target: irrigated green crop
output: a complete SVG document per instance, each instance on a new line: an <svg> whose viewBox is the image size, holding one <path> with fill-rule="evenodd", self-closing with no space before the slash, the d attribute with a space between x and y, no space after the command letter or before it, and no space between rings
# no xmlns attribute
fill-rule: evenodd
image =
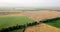
<svg viewBox="0 0 60 32"><path fill-rule="evenodd" d="M6 28L18 25L27 25L27 23L31 23L35 21L25 16L3 16L5 17L0 17L0 29L5 28ZM15 31L17 31L16 29Z"/></svg>
<svg viewBox="0 0 60 32"><path fill-rule="evenodd" d="M60 20L55 20L57 21L50 22L46 22L46 24L57 27L58 28L60 28Z"/></svg>

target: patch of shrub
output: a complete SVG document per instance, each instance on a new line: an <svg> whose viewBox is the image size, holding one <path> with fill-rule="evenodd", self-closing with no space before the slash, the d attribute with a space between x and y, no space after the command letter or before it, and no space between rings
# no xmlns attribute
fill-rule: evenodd
<svg viewBox="0 0 60 32"><path fill-rule="evenodd" d="M20 29L23 29L27 26L23 25L17 25L15 26L14 26L6 28L2 28L0 31L1 32L7 32Z"/></svg>
<svg viewBox="0 0 60 32"><path fill-rule="evenodd" d="M50 22L55 22L56 20L60 20L60 17L58 17L56 18L48 19L43 21L43 23Z"/></svg>

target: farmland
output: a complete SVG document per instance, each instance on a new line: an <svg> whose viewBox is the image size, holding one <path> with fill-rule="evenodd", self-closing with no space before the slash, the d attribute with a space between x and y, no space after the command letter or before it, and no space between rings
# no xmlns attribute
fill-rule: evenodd
<svg viewBox="0 0 60 32"><path fill-rule="evenodd" d="M47 11L43 10L43 11L25 11L25 12L2 12L0 13L0 28L8 28L8 27L16 26L18 24L18 25L24 25L25 24L26 25L27 23L31 23L35 21L37 21L38 22L42 20L46 20L46 19L52 19L52 18L60 17L60 12L57 11L50 11L50 10L46 10ZM49 31L49 32L57 32L57 31L60 32L60 29L59 28L60 26L59 25L60 24L60 22L59 22L60 20L55 21L53 24L52 22L44 23L35 26L28 27L26 28L25 32L48 32ZM23 31L23 29L20 30L20 29L19 30L15 30L10 32L20 32ZM59 23L58 22L59 22ZM59 27L58 26L59 26ZM58 27L58 28L57 28ZM39 30L38 30L39 29Z"/></svg>
<svg viewBox="0 0 60 32"><path fill-rule="evenodd" d="M6 28L18 25L26 25L27 23L31 23L35 20L33 20L25 16L3 16L5 17L0 17L0 29L5 28ZM22 28L21 32L23 30Z"/></svg>
<svg viewBox="0 0 60 32"><path fill-rule="evenodd" d="M12 31L10 32L23 32L24 29L21 29Z"/></svg>
<svg viewBox="0 0 60 32"><path fill-rule="evenodd" d="M60 22L60 20L57 20L53 22L46 22L46 24L59 28L60 28L60 24L59 26Z"/></svg>

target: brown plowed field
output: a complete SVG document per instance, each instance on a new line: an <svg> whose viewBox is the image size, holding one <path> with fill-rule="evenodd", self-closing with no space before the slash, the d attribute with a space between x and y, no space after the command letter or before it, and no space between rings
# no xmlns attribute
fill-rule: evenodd
<svg viewBox="0 0 60 32"><path fill-rule="evenodd" d="M46 24L40 24L38 25L26 28L25 32L60 32L60 29L55 27L50 26Z"/></svg>
<svg viewBox="0 0 60 32"><path fill-rule="evenodd" d="M54 11L37 11L33 12L25 12L21 13L21 14L29 17L33 19L34 20L38 21L46 19L52 19L50 18L60 17L60 12Z"/></svg>

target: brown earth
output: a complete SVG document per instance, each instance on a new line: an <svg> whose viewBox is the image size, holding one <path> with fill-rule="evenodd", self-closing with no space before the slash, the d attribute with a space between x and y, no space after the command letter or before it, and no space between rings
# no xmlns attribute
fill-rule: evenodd
<svg viewBox="0 0 60 32"><path fill-rule="evenodd" d="M38 25L26 28L25 32L60 32L60 29L55 27L50 26L46 24L40 24Z"/></svg>
<svg viewBox="0 0 60 32"><path fill-rule="evenodd" d="M50 18L60 17L60 12L56 11L36 11L34 12L24 12L20 14L27 16L28 16L28 17L33 19L34 20L38 21L46 19L52 19Z"/></svg>

